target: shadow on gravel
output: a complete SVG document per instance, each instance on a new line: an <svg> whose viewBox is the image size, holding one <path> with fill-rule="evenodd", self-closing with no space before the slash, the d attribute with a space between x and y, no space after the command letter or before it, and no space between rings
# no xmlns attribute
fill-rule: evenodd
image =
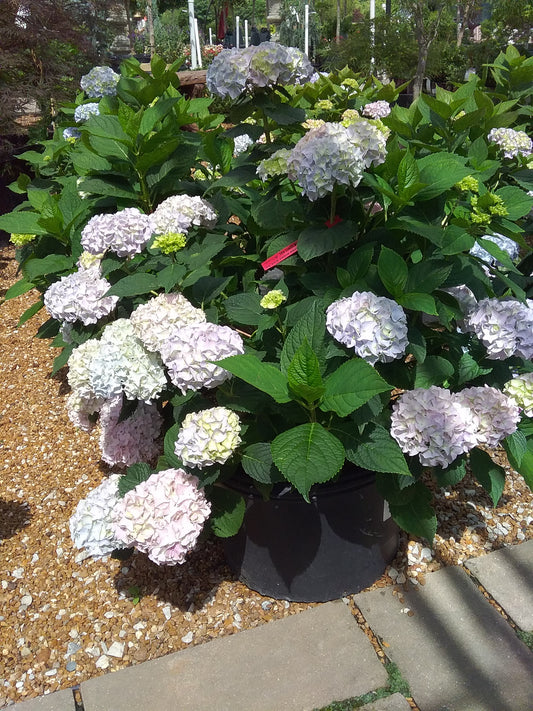
<svg viewBox="0 0 533 711"><path fill-rule="evenodd" d="M27 503L16 500L6 500L0 499L0 540L12 537L29 524L32 517L29 505Z"/></svg>
<svg viewBox="0 0 533 711"><path fill-rule="evenodd" d="M139 598L152 594L161 601L168 602L186 612L192 604L196 609L201 608L213 599L219 585L224 581L236 579L227 566L221 544L214 540L207 540L199 543L196 549L189 554L185 565L159 566L148 559L146 555L135 551L123 566L130 568L126 574L118 573L115 577L114 583L118 592L123 592L132 597L132 588L134 588Z"/></svg>

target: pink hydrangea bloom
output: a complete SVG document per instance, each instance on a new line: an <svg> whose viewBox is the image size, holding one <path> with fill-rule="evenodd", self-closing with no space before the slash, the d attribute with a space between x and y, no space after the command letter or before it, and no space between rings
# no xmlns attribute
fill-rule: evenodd
<svg viewBox="0 0 533 711"><path fill-rule="evenodd" d="M198 478L181 469L168 469L155 473L128 492L117 504L114 510L114 535L127 546L133 546L145 553L154 563L172 565L184 562L188 552L193 549L205 522L210 514L210 505L199 485Z"/></svg>
<svg viewBox="0 0 533 711"><path fill-rule="evenodd" d="M471 409L477 425L476 436L479 444L484 444L491 448L498 446L503 439L515 431L520 417L519 408L513 400L498 389L486 385L482 387L473 387L465 389L455 395L455 398Z"/></svg>
<svg viewBox="0 0 533 711"><path fill-rule="evenodd" d="M118 397L105 402L101 407L99 424L101 430L99 443L101 451L102 460L111 466L116 465L128 466L139 461L152 461L161 451L161 443L157 440L160 436L163 420L155 404L138 403L136 408L130 417L119 422L119 418L122 407L122 398Z"/></svg>
<svg viewBox="0 0 533 711"><path fill-rule="evenodd" d="M383 118L389 115L391 112L390 106L388 102L383 100L379 100L377 101L368 103L364 107L362 111L363 115L373 119Z"/></svg>
<svg viewBox="0 0 533 711"><path fill-rule="evenodd" d="M96 264L90 268L82 269L63 277L48 288L44 294L44 304L49 314L55 319L62 322L70 322L81 321L84 325L95 324L102 318L110 314L114 309L118 301L118 296L105 296L111 285L108 281L100 276L100 267Z"/></svg>

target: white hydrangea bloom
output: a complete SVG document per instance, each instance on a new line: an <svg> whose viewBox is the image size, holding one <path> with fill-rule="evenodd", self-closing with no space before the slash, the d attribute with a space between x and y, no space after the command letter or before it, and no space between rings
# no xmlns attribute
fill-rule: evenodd
<svg viewBox="0 0 533 711"><path fill-rule="evenodd" d="M254 141L250 137L248 134L242 134L234 137L234 149L233 153L234 157L238 156L245 151L251 146L254 145Z"/></svg>
<svg viewBox="0 0 533 711"><path fill-rule="evenodd" d="M459 456L473 448L478 443L477 434L478 421L473 415L471 409L453 396L448 390L433 386L428 389L417 389L402 393L393 405L390 432L404 453L414 456L418 455L420 461L423 466L438 466L446 468Z"/></svg>
<svg viewBox="0 0 533 711"><path fill-rule="evenodd" d="M113 510L119 500L118 495L118 483L120 478L120 474L113 474L107 478L97 487L88 494L86 498L80 501L70 519L69 523L71 536L75 546L79 549L85 549L87 556L101 558L109 555L116 549L125 548L124 543L115 537L113 522Z"/></svg>
<svg viewBox="0 0 533 711"><path fill-rule="evenodd" d="M205 522L210 514L210 505L200 487L198 478L181 469L167 469L153 474L130 491L119 501L114 510L114 529L116 537L128 546L133 546L146 554L154 563L173 565L183 563L188 552L194 548Z"/></svg>
<svg viewBox="0 0 533 711"><path fill-rule="evenodd" d="M89 98L100 98L107 95L116 95L117 86L120 76L111 67L105 66L95 66L85 75L81 77L80 85Z"/></svg>
<svg viewBox="0 0 533 711"><path fill-rule="evenodd" d="M102 318L110 314L114 309L119 300L117 296L104 296L111 287L110 283L100 275L99 264L86 269L82 268L52 284L44 294L44 304L48 312L53 318L63 322L71 322L80 321L85 325L96 323Z"/></svg>
<svg viewBox="0 0 533 711"><path fill-rule="evenodd" d="M114 252L120 257L130 257L141 252L149 241L152 235L151 219L137 208L126 208L116 213L96 215L92 217L82 231L81 243L85 250L94 255L100 255L108 249Z"/></svg>
<svg viewBox="0 0 533 711"><path fill-rule="evenodd" d="M520 249L519 245L513 240L498 233L493 234L495 235L483 235L483 239L491 241L508 254L511 260L514 261L519 258ZM499 264L501 263L476 242L470 250L470 254L490 264Z"/></svg>
<svg viewBox="0 0 533 711"><path fill-rule="evenodd" d="M89 119L91 115L99 115L99 106L97 102L92 102L77 106L74 112L74 119L76 123L80 123L84 121Z"/></svg>
<svg viewBox="0 0 533 711"><path fill-rule="evenodd" d="M79 397L89 399L94 397L95 395L91 385L91 372L92 362L94 358L100 351L100 342L96 339L89 339L75 348L69 357L67 379L72 390L78 393Z"/></svg>
<svg viewBox="0 0 533 711"><path fill-rule="evenodd" d="M101 432L99 442L102 460L110 465L127 466L139 461L152 461L161 451L161 445L159 441L163 421L156 405L139 402L133 413L127 418L119 422L122 405L122 396L105 401L101 408L99 422Z"/></svg>
<svg viewBox="0 0 533 711"><path fill-rule="evenodd" d="M506 383L503 389L505 394L512 398L523 411L527 417L533 417L533 372L521 374L516 376Z"/></svg>
<svg viewBox="0 0 533 711"><path fill-rule="evenodd" d="M204 311L195 307L180 293L173 293L169 294L161 294L138 306L129 317L137 336L149 351L158 351L164 341L168 340L175 331L187 325L206 322L206 317Z"/></svg>
<svg viewBox="0 0 533 711"><path fill-rule="evenodd" d="M241 442L240 433L240 420L236 413L224 407L215 407L198 412L189 413L184 419L175 444L175 453L182 461L185 466L197 467L202 468L217 463L222 464L226 462Z"/></svg>
<svg viewBox="0 0 533 711"><path fill-rule="evenodd" d="M259 177L264 181L269 177L286 174L288 169L288 159L291 154L291 149L279 149L268 158L261 161L258 166L256 171Z"/></svg>
<svg viewBox="0 0 533 711"><path fill-rule="evenodd" d="M388 133L388 129L382 130L376 125L366 120L362 119L351 123L345 127L352 143L361 148L363 155L363 163L366 170L373 165L378 165L384 162L386 157L386 146Z"/></svg>
<svg viewBox="0 0 533 711"><path fill-rule="evenodd" d="M477 428L476 435L478 443L486 445L491 448L498 446L503 439L515 431L520 417L519 408L513 400L498 389L485 385L485 386L468 388L455 395L458 400L470 408L477 420Z"/></svg>
<svg viewBox="0 0 533 711"><path fill-rule="evenodd" d="M514 158L521 154L525 156L530 155L533 151L533 142L524 131L520 131L510 128L493 128L488 135L488 140L496 144L503 152L504 157L509 158Z"/></svg>
<svg viewBox="0 0 533 711"><path fill-rule="evenodd" d="M487 358L494 360L504 360L514 355L530 360L533 356L533 300L528 300L524 303L511 299L500 300L496 298L488 298L480 301L467 315L465 322L465 330L474 333L487 349Z"/></svg>
<svg viewBox="0 0 533 711"><path fill-rule="evenodd" d="M217 214L209 202L197 196L175 195L164 200L150 216L151 227L154 234L181 233L187 233L192 225L212 228L217 223Z"/></svg>
<svg viewBox="0 0 533 711"><path fill-rule="evenodd" d="M363 115L373 119L383 118L389 115L391 112L390 104L386 101L382 100L377 101L368 103L364 107L362 111Z"/></svg>
<svg viewBox="0 0 533 711"><path fill-rule="evenodd" d="M393 300L375 295L371 292L354 292L353 296L336 300L326 310L326 326L329 333L338 341L355 350L356 354L373 365L377 362L391 362L404 354L408 344L406 315L402 308Z"/></svg>
<svg viewBox="0 0 533 711"><path fill-rule="evenodd" d="M239 334L231 328L210 323L204 323L183 327L162 345L160 351L162 359L167 367L171 381L184 394L189 390L198 390L204 387L209 388L215 387L232 376L229 372L211 362L244 352L244 344Z"/></svg>
<svg viewBox="0 0 533 711"><path fill-rule="evenodd" d="M109 399L124 393L128 399L138 399L147 403L151 402L160 394L167 384L165 373L159 355L148 351L137 337L132 324L128 319L119 319L105 327L100 342L100 349L94 356L90 364L90 386L97 396Z"/></svg>
<svg viewBox="0 0 533 711"><path fill-rule="evenodd" d="M69 395L67 399L67 413L70 420L77 428L89 433L95 426L95 416L100 410L105 401L103 399L93 395L81 395L79 391L73 390Z"/></svg>

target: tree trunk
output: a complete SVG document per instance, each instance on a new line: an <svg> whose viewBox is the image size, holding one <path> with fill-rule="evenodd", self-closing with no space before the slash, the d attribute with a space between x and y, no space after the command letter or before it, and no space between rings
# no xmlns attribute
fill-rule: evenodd
<svg viewBox="0 0 533 711"><path fill-rule="evenodd" d="M338 44L340 43L341 21L341 1L337 0L337 8L336 29L336 43Z"/></svg>
<svg viewBox="0 0 533 711"><path fill-rule="evenodd" d="M413 83L413 97L415 101L422 92L429 49L428 45L424 43L419 43L418 54L418 60L416 74Z"/></svg>

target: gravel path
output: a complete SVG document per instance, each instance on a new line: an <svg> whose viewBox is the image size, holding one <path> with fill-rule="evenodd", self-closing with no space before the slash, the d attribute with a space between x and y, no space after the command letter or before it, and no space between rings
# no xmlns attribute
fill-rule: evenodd
<svg viewBox="0 0 533 711"><path fill-rule="evenodd" d="M160 568L138 553L125 563L117 560L91 561L72 548L67 521L79 500L100 482L110 469L100 462L96 432L89 434L75 430L66 416L65 403L68 388L63 371L53 378L49 375L56 352L45 341L32 338L38 326L47 318L43 312L17 330L18 317L36 299L32 292L0 306L0 369L2 388L0 409L0 706L72 686L94 676L295 613L312 605L274 601L252 592L233 578L225 564L218 542L206 541L183 567ZM436 492L440 529L432 550L419 541L404 537L396 560L376 586L405 583L406 576L424 585L424 574L445 565L460 564L468 558L533 537L533 495L518 475L510 474L501 504L494 511L487 496L476 483L468 479L454 492ZM17 279L13 248L7 247L0 252L0 294Z"/></svg>

